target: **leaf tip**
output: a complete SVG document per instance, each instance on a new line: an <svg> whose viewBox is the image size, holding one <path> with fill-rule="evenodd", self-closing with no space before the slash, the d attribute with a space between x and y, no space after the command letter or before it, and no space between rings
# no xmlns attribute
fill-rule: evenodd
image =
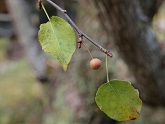
<svg viewBox="0 0 165 124"><path fill-rule="evenodd" d="M65 72L66 71L67 71L68 64L67 66L67 64L63 64L62 66Z"/></svg>

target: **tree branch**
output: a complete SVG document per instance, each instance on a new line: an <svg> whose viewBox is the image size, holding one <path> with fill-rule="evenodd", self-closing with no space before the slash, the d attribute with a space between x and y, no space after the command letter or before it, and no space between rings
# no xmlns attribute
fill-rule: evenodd
<svg viewBox="0 0 165 124"><path fill-rule="evenodd" d="M89 37L78 28L77 26L68 15L66 10L65 10L60 7L55 3L50 0L45 0L49 3L64 15L68 21L75 30L79 35L80 37L84 37L88 40L98 48L101 50L99 51L101 51L107 55L107 56L112 57L113 56L111 52L108 50L102 47L102 46L95 42ZM38 1L41 2L43 1Z"/></svg>

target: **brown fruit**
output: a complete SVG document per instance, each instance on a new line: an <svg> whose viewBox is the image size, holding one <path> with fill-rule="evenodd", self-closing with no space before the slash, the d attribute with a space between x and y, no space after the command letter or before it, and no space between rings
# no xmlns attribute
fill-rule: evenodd
<svg viewBox="0 0 165 124"><path fill-rule="evenodd" d="M101 61L97 58L95 58L91 60L90 63L90 67L95 70L99 69L101 66Z"/></svg>

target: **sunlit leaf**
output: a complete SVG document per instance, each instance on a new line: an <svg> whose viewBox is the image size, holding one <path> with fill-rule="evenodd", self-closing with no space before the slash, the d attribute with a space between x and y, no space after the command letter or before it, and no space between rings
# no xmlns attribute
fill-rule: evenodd
<svg viewBox="0 0 165 124"><path fill-rule="evenodd" d="M52 17L51 17L50 21L44 24L42 24L40 25L40 29L38 35L39 40L43 50L46 52L53 54L58 60L64 69L65 70L66 70L69 63L74 52L75 52L76 46L76 38L75 33L73 29L70 25L70 24L66 22L66 21L61 18L54 16Z"/></svg>
<svg viewBox="0 0 165 124"><path fill-rule="evenodd" d="M140 98L139 97L139 93L129 82L120 80L111 80L111 81L102 85L101 85L96 94L95 100L100 109L101 110L105 113L111 118L115 120L120 121L133 120L138 118L139 116L142 105L142 102Z"/></svg>

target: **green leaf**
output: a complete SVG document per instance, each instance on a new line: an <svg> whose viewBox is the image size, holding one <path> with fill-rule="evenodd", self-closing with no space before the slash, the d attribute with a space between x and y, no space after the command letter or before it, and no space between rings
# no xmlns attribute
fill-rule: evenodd
<svg viewBox="0 0 165 124"><path fill-rule="evenodd" d="M64 70L67 70L67 67L76 48L76 38L75 33L72 27L64 20L63 19L56 16L54 16L50 18L50 21L44 24L41 24L40 29L38 35L39 40L43 50L46 52L53 54L58 60L62 66Z"/></svg>
<svg viewBox="0 0 165 124"><path fill-rule="evenodd" d="M120 80L111 80L111 81L102 85L101 85L96 94L95 100L99 108L111 118L115 120L120 121L133 120L138 118L140 114L140 111L142 106L142 102L140 98L139 97L139 93L129 82Z"/></svg>

